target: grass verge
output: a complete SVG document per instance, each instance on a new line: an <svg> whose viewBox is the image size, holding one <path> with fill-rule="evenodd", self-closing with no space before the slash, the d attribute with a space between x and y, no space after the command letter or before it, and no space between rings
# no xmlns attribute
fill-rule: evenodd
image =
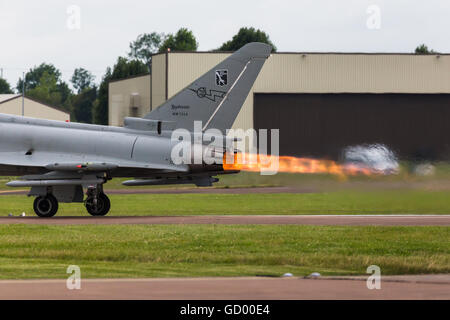
<svg viewBox="0 0 450 320"><path fill-rule="evenodd" d="M448 191L425 191L411 190L407 191L339 192L304 194L165 194L111 195L112 207L111 216L145 216L190 215L279 215L320 214L450 214L450 195ZM32 208L33 198L9 195L0 197L0 215L6 216L10 213L16 216L24 212L30 215L34 215ZM88 214L82 204L61 204L58 216L84 216Z"/></svg>
<svg viewBox="0 0 450 320"><path fill-rule="evenodd" d="M383 274L450 273L450 233L447 227L364 227L262 226L74 226L67 227L54 226L10 225L1 227L0 240L0 279L28 279L67 278L66 270L69 265L80 265L83 278L119 278L209 276L279 276L289 271L298 276L319 272L325 275L344 275L365 274L367 266L374 264L380 266Z"/></svg>

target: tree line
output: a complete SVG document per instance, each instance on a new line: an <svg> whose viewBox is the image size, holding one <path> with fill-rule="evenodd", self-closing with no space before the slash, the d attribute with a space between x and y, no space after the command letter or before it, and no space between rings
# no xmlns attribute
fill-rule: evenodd
<svg viewBox="0 0 450 320"><path fill-rule="evenodd" d="M95 78L91 72L82 68L77 68L70 79L73 89L62 79L62 74L53 64L43 63L31 69L25 75L24 79L20 78L15 88L17 93L21 93L24 83L26 90L26 96L50 105L58 107L71 114L72 121L84 123L91 123L108 125L108 86L110 81L151 73L151 65L152 55L170 50L175 51L197 51L198 43L192 31L182 28L174 34L156 33L146 33L138 36L136 40L131 42L127 56L118 58L113 67L108 67L98 87L94 82ZM275 52L276 48L265 32L254 28L241 28L237 34L229 41L225 42L222 46L214 51L236 51L246 44L252 42L263 42L272 45ZM11 94L15 91L5 79L0 78L0 94Z"/></svg>
<svg viewBox="0 0 450 320"><path fill-rule="evenodd" d="M182 28L174 34L156 33L146 33L138 36L136 40L131 42L129 46L129 51L126 57L119 57L113 67L108 67L98 87L94 82L95 78L90 71L77 67L70 80L72 87L76 90L72 90L68 84L62 80L60 71L52 64L44 63L29 70L26 74L24 79L19 79L15 89L18 93L22 92L23 81L25 80L26 96L50 105L59 107L63 110L70 113L73 121L84 123L91 123L108 125L108 86L110 81L117 80L133 76L142 75L151 72L151 62L153 54L165 52L169 49L175 51L197 51L198 43L192 31ZM266 32L252 28L241 28L235 36L214 51L236 51L246 44L252 42L261 42L271 44L275 53L277 49ZM0 94L11 94L15 91L5 79L0 78ZM435 54L435 51L422 44L416 48L415 54Z"/></svg>

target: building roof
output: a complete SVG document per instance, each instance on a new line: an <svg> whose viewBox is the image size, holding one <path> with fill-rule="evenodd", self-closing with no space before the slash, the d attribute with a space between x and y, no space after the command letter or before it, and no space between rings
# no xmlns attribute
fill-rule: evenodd
<svg viewBox="0 0 450 320"><path fill-rule="evenodd" d="M0 105L2 104L18 98L20 98L23 96L20 94L0 94ZM67 114L71 114L59 107L53 106L33 98L26 96L24 98L35 102L45 106L56 110Z"/></svg>
<svg viewBox="0 0 450 320"><path fill-rule="evenodd" d="M128 80L138 78L144 77L151 76L151 73L147 72L147 73L137 75L133 75L126 77L118 79L116 79L108 81L109 85L111 83L119 82L124 80Z"/></svg>
<svg viewBox="0 0 450 320"><path fill-rule="evenodd" d="M14 99L20 96L21 95L15 94L0 94L0 104Z"/></svg>
<svg viewBox="0 0 450 320"><path fill-rule="evenodd" d="M310 52L307 51L303 52L273 52L272 55L288 55L292 54L301 55L376 55L388 55L411 56L445 56L450 55L450 53L440 53L440 52L425 54L417 54L413 52ZM154 56L168 54L190 54L194 53L199 54L232 54L232 51L172 51L168 52L155 53L150 56Z"/></svg>

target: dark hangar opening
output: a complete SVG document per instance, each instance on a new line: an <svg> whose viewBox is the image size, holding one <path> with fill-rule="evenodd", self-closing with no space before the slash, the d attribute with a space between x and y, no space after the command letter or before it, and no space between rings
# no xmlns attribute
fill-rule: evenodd
<svg viewBox="0 0 450 320"><path fill-rule="evenodd" d="M280 129L280 154L294 156L323 157L337 160L346 146L377 143L383 143L393 150L403 159L436 160L450 160L450 94L360 94L347 93L343 94L254 94L254 129Z"/></svg>

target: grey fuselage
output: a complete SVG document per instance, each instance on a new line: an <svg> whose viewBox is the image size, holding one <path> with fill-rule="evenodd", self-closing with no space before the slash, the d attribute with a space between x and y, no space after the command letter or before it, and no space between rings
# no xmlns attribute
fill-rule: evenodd
<svg viewBox="0 0 450 320"><path fill-rule="evenodd" d="M110 172L111 177L160 177L178 175L188 175L203 172L222 172L224 168L220 165L203 166L173 165L171 158L172 147L176 143L171 141L171 131L156 132L150 131L134 130L126 128L62 122L36 119L0 114L0 175L9 176L15 176L27 174L39 174L49 172L48 166L56 163L65 164L83 163L87 162L112 164L116 167Z"/></svg>

